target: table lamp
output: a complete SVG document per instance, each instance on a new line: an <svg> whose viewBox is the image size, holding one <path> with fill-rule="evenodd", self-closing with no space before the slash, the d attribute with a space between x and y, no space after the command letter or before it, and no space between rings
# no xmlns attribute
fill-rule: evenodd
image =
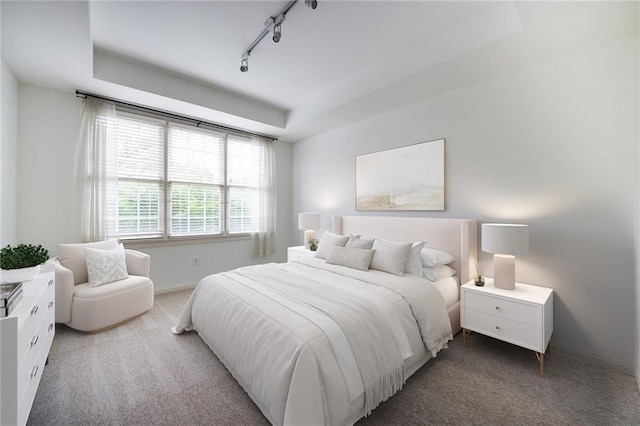
<svg viewBox="0 0 640 426"><path fill-rule="evenodd" d="M529 250L529 241L528 226L520 224L501 224L489 223L487 224L482 224L482 251L494 254L494 287L507 290L515 290L515 255L527 254Z"/></svg>
<svg viewBox="0 0 640 426"><path fill-rule="evenodd" d="M314 230L320 228L320 214L316 213L299 213L298 218L298 230L304 230L304 245L305 249L310 249L310 242L314 237Z"/></svg>

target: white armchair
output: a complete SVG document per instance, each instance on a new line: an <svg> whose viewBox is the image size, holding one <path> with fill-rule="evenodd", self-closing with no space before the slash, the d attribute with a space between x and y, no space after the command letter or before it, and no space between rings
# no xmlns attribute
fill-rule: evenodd
<svg viewBox="0 0 640 426"><path fill-rule="evenodd" d="M56 302L56 322L84 332L96 332L117 326L149 310L154 304L154 286L149 277L150 257L146 254L137 251L125 249L125 258L128 277L114 282L90 288L86 260L86 247L108 250L117 246L117 240L109 240L94 243L80 244L58 244L58 256L55 260Z"/></svg>

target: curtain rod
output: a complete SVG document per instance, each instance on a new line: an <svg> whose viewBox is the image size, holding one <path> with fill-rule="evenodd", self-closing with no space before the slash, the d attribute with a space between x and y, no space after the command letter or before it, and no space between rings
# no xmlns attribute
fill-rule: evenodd
<svg viewBox="0 0 640 426"><path fill-rule="evenodd" d="M76 90L75 93L77 98L85 98L89 97L109 101L121 106L135 109L177 119L184 120L195 123L198 128L202 124L213 127L220 130L254 136L266 137L275 141L279 139L270 135L262 134L234 128L191 117L173 113L148 107L123 101L118 99L97 95Z"/></svg>

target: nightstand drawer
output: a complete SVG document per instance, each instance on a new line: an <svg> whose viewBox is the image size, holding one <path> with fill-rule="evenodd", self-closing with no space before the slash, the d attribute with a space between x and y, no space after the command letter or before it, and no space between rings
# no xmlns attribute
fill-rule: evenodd
<svg viewBox="0 0 640 426"><path fill-rule="evenodd" d="M542 322L542 308L538 305L532 305L513 300L507 300L502 298L480 294L468 290L465 294L464 305L463 309L469 309L502 318L527 324L539 328Z"/></svg>
<svg viewBox="0 0 640 426"><path fill-rule="evenodd" d="M463 327L486 335L542 353L544 353L544 349L542 343L542 331L540 328L477 311L467 309L464 314L466 323Z"/></svg>

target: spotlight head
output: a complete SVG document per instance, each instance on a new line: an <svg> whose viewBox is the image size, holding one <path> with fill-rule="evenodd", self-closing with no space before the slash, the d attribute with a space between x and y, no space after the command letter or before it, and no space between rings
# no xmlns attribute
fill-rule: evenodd
<svg viewBox="0 0 640 426"><path fill-rule="evenodd" d="M281 35L281 24L275 24L273 30L273 41L277 43L280 41Z"/></svg>
<svg viewBox="0 0 640 426"><path fill-rule="evenodd" d="M243 72L247 72L248 70L248 60L247 58L243 58L241 62L240 71Z"/></svg>
<svg viewBox="0 0 640 426"><path fill-rule="evenodd" d="M316 9L318 4L317 0L305 0L305 5L308 7L312 9Z"/></svg>

